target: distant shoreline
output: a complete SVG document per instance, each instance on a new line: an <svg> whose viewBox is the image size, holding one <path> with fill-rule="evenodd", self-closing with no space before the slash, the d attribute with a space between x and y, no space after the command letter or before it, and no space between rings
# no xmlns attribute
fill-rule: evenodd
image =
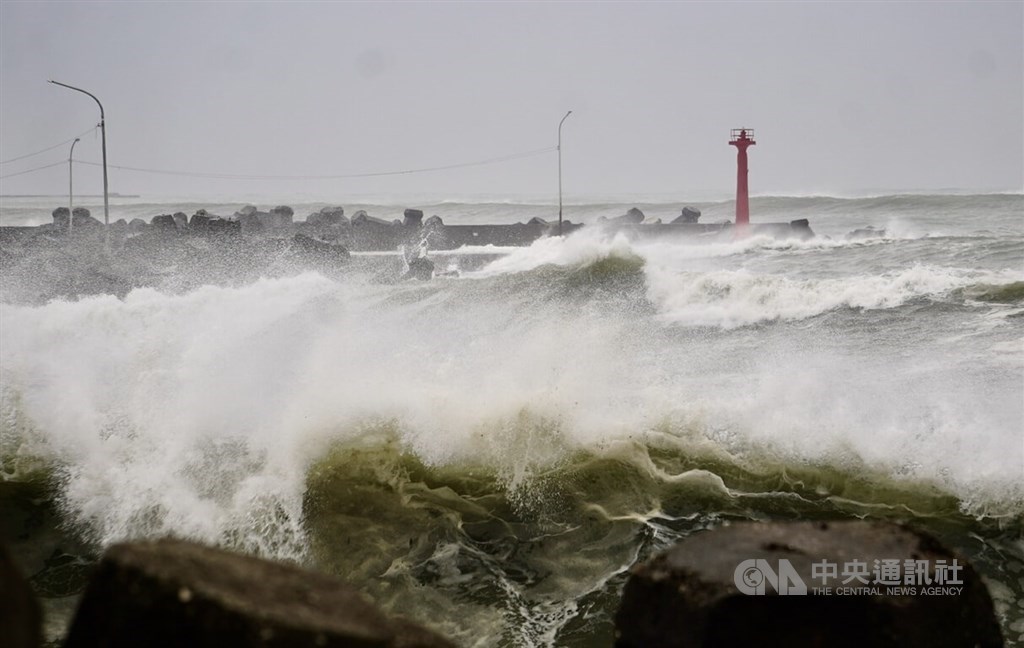
<svg viewBox="0 0 1024 648"><path fill-rule="evenodd" d="M0 198L66 198L68 194L0 194ZM142 195L132 194L127 194L111 193L107 196L118 198L140 198ZM102 198L103 194L84 194L74 196L77 198Z"/></svg>

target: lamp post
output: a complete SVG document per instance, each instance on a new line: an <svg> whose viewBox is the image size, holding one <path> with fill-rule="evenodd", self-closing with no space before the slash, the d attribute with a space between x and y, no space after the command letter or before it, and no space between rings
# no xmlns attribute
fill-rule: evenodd
<svg viewBox="0 0 1024 648"><path fill-rule="evenodd" d="M101 120L99 125L101 129L102 149L103 173L104 203L104 224L109 226L109 209L108 186L107 161L105 134L105 119L103 106L97 97L85 90L52 80L47 82L80 92L89 96L95 101L99 107L101 115Z"/></svg>
<svg viewBox="0 0 1024 648"><path fill-rule="evenodd" d="M75 146L80 140L80 138L75 138L71 145L69 156L69 217L68 230L69 236L72 231L73 225L73 151Z"/></svg>
<svg viewBox="0 0 1024 648"><path fill-rule="evenodd" d="M559 201L559 236L562 236L563 230L562 224L563 220L562 195L562 179L561 130L564 122L573 111L569 110L562 119L559 124L558 129L558 179Z"/></svg>

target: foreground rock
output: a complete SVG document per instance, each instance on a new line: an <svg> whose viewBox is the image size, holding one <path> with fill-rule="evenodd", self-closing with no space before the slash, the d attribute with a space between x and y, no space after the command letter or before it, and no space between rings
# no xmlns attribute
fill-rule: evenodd
<svg viewBox="0 0 1024 648"><path fill-rule="evenodd" d="M935 646L994 647L1003 645L991 598L972 566L929 537L895 525L858 521L829 523L740 523L693 535L666 552L633 569L616 618L617 647L773 646ZM875 582L880 577L896 585ZM834 575L827 565L836 565Z"/></svg>
<svg viewBox="0 0 1024 648"><path fill-rule="evenodd" d="M5 546L0 542L0 644L13 648L33 648L40 645L41 637L41 615L39 605L27 582L14 564Z"/></svg>
<svg viewBox="0 0 1024 648"><path fill-rule="evenodd" d="M89 646L264 646L448 648L454 645L432 632L408 622L388 618L353 589L331 576L177 540L121 544L108 549L86 590L64 647Z"/></svg>

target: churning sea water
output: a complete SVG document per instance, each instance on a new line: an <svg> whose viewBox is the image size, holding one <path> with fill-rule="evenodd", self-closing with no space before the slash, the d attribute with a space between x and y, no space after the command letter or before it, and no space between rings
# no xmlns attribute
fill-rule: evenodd
<svg viewBox="0 0 1024 648"><path fill-rule="evenodd" d="M31 548L56 539L70 559L41 568L33 581L47 596L51 636L59 636L89 563L111 542L171 534L303 564L350 580L385 608L437 628L465 646L610 646L616 600L631 566L688 534L732 520L864 518L901 521L934 534L969 558L987 580L1008 642L1024 642L1024 195L885 195L873 198L758 198L751 203L755 222L808 218L818 237L808 240L634 241L590 227L563 239L542 239L529 248L496 250L492 261L463 265L456 254L445 261L455 273L429 282L383 283L357 272L341 280L306 272L236 285L164 286L29 305L6 293L0 306L1 427L0 514L22 531L14 546L26 563L45 562ZM452 223L512 222L551 216L550 205L447 202L425 208ZM241 205L137 203L117 206L116 218L203 207L226 214ZM48 222L48 211L29 200L4 206L3 225ZM571 205L566 216L578 222L621 214L632 204ZM703 203L704 221L728 219L730 203ZM679 205L644 204L647 216L673 218ZM850 240L844 234L868 224L885 231ZM391 207L363 205L373 215L386 216Z"/></svg>

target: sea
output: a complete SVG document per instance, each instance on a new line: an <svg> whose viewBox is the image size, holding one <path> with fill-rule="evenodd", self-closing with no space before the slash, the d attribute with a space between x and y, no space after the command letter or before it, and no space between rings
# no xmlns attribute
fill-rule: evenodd
<svg viewBox="0 0 1024 648"><path fill-rule="evenodd" d="M111 543L170 535L298 564L342 577L387 611L428 625L465 647L610 647L615 610L631 568L689 535L738 521L865 519L897 522L930 533L968 559L988 585L1007 644L1024 645L1024 202L1023 194L913 193L854 197L762 196L751 200L752 223L808 219L816 237L788 241L760 236L633 240L597 225L633 207L668 222L690 203L711 223L732 218L733 203L606 199L566 203L564 218L593 225L522 248L467 248L442 258L432 281L384 281L371 272L328 277L311 271L280 272L241 284L153 285L121 295L89 294L27 303L17 291L0 294L0 527L44 603L47 640L60 640L97 556ZM452 224L511 223L558 216L552 200L337 200L336 204L391 220L413 206ZM201 209L229 216L249 200L144 197L113 199L110 220ZM0 226L43 224L62 198L3 198ZM265 200L261 209L289 203L299 220L328 202ZM102 220L102 201L92 196L82 202Z"/></svg>

